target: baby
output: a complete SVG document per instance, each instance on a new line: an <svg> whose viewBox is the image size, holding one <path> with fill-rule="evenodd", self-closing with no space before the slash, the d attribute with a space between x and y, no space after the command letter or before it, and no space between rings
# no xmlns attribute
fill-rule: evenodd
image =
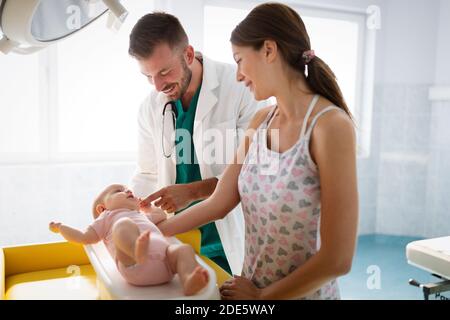
<svg viewBox="0 0 450 320"><path fill-rule="evenodd" d="M119 184L115 184L106 188L96 199L93 206L93 215L95 219L85 232L80 231L60 223L51 222L49 227L52 232L59 233L68 241L84 244L92 244L103 240L105 244L116 263L118 270L128 283L139 286L154 285L162 284L170 281L175 273L179 275L185 295L193 295L202 289L208 283L209 277L207 270L200 266L195 259L195 253L192 247L186 244L170 244L155 225L167 218L165 212L155 206L142 207L138 198L134 197L133 193L124 186Z"/></svg>

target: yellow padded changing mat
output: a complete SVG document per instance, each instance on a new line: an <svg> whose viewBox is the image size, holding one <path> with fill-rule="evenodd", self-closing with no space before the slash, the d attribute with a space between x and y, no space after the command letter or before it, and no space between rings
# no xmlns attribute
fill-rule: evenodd
<svg viewBox="0 0 450 320"><path fill-rule="evenodd" d="M0 248L0 299L47 299L51 300L62 299L98 299L98 293L95 272L92 267L82 245L64 242L37 244ZM176 236L181 241L192 245L198 254L200 247L200 232L197 230ZM215 271L217 278L217 284L220 285L231 276L205 256L201 258Z"/></svg>
<svg viewBox="0 0 450 320"><path fill-rule="evenodd" d="M2 294L4 299L48 299L52 300L61 299L96 299L98 294L96 286L96 276L84 251L83 246L66 242L57 242L59 243L36 244L3 248L2 252L4 260L4 273L2 277L4 288Z"/></svg>

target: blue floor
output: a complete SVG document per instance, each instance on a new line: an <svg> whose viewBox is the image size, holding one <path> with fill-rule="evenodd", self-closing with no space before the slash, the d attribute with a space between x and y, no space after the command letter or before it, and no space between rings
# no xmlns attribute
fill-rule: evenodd
<svg viewBox="0 0 450 320"><path fill-rule="evenodd" d="M421 289L412 286L408 284L408 279L413 278L422 283L435 282L440 281L426 272L412 266L407 263L405 249L407 244L412 241L419 240L418 238L378 235L368 235L358 237L358 245L351 272L338 280L342 299L361 300L423 300L423 295Z"/></svg>

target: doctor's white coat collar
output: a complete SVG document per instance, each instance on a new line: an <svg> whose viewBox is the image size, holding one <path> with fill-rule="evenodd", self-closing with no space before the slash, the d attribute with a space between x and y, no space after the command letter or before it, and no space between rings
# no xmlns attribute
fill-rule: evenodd
<svg viewBox="0 0 450 320"><path fill-rule="evenodd" d="M194 131L195 133L195 129L202 120L208 113L212 111L213 107L217 104L218 98L213 91L219 86L219 82L215 67L211 63L209 59L205 57L202 57L200 53L196 53L202 58L203 62L202 89L201 87L195 118Z"/></svg>

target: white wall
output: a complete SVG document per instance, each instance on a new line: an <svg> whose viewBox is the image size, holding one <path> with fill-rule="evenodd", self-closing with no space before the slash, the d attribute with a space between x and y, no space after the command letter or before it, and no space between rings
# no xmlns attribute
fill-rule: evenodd
<svg viewBox="0 0 450 320"><path fill-rule="evenodd" d="M450 1L446 0L440 0L440 15L439 20L438 39L436 61L436 70L435 81L437 85L445 85L450 86L450 22Z"/></svg>
<svg viewBox="0 0 450 320"><path fill-rule="evenodd" d="M444 235L449 235L450 231L450 198L448 195L450 184L450 128L448 124L450 119L450 8L450 1L444 0L440 0L440 13L438 29L438 41L436 53L436 71L435 86L446 88L446 95L442 89L443 94L438 98L431 96L431 119L430 150L427 181L427 219L425 223L427 234L433 235L437 233Z"/></svg>
<svg viewBox="0 0 450 320"><path fill-rule="evenodd" d="M378 173L376 204L375 233L431 237L447 235L450 225L447 180L449 167L445 165L449 155L448 146L442 145L442 141L448 141L448 126L442 123L448 122L448 114L446 107L440 108L438 113L428 98L429 88L437 83L448 84L450 65L448 58L450 54L448 37L450 8L448 1L404 0L386 0L383 12L383 25L380 31L377 65L377 102L374 112L375 139L378 143L376 154L379 163L374 168Z"/></svg>
<svg viewBox="0 0 450 320"><path fill-rule="evenodd" d="M425 83L430 84L434 82L435 76L435 71L434 69L436 58L435 52L437 44L437 33L439 18L440 4L439 0L386 0L382 8L382 28L380 31L379 46L378 73L377 82L385 84L421 84Z"/></svg>

